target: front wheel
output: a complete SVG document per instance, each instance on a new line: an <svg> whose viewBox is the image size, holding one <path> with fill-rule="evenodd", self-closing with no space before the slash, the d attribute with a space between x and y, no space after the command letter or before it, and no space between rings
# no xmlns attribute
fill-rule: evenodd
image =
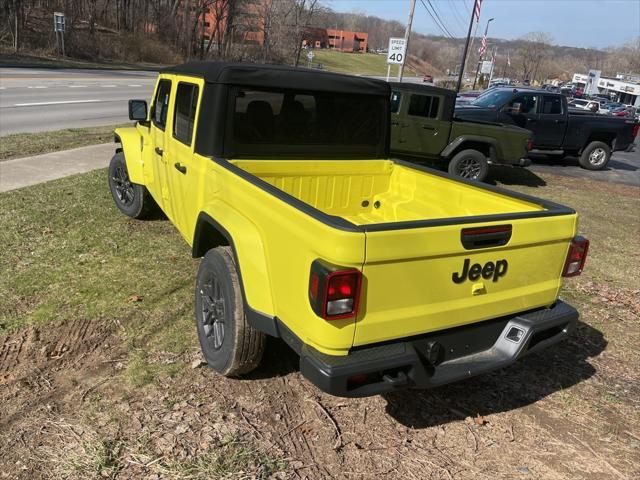
<svg viewBox="0 0 640 480"><path fill-rule="evenodd" d="M198 336L204 358L210 366L219 373L226 376L235 376L248 373L258 366L262 358L266 341L265 334L250 326L245 316L242 293L238 274L230 247L219 247L209 251L202 260L198 272L195 293L195 312Z"/></svg>
<svg viewBox="0 0 640 480"><path fill-rule="evenodd" d="M108 181L110 190L114 201L118 209L126 215L132 218L141 219L151 217L159 208L145 187L141 185L131 182L129 176L123 152L118 152L111 159L108 170Z"/></svg>
<svg viewBox="0 0 640 480"><path fill-rule="evenodd" d="M589 170L600 170L605 168L609 161L612 153L610 147L606 143L598 141L593 141L586 147L579 158L579 162L582 167Z"/></svg>
<svg viewBox="0 0 640 480"><path fill-rule="evenodd" d="M456 154L449 163L448 172L453 175L468 179L479 181L481 182L485 180L488 174L489 166L487 159L481 152L471 149L467 149Z"/></svg>

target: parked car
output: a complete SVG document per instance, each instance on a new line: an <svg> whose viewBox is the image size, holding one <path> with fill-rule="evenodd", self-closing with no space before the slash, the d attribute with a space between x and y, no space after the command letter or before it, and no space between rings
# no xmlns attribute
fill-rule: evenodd
<svg viewBox="0 0 640 480"><path fill-rule="evenodd" d="M525 158L532 143L532 133L528 130L510 125L457 119L454 115L454 107L455 91L440 88L409 83L391 83L391 131L390 152L395 157L411 161L445 164L450 174L479 181L485 180L489 172L490 165L498 164L523 166L531 163Z"/></svg>
<svg viewBox="0 0 640 480"><path fill-rule="evenodd" d="M612 110L610 111L611 115L618 117L634 118L635 116L636 110L634 107L630 106L622 106L624 107L619 107Z"/></svg>
<svg viewBox="0 0 640 480"><path fill-rule="evenodd" d="M434 79L432 75L427 75L427 74L423 76L423 82L426 83L433 83L434 81Z"/></svg>
<svg viewBox="0 0 640 480"><path fill-rule="evenodd" d="M595 115L568 108L566 96L534 89L521 89L503 88L494 90L479 97L469 105L457 107L455 113L457 117L475 120L509 123L531 130L534 134L534 149L529 153L541 153L562 158L567 155L578 154L581 167L594 170L603 169L607 164L613 151L630 149L637 134L639 125L631 119Z"/></svg>
<svg viewBox="0 0 640 480"><path fill-rule="evenodd" d="M577 108L582 110L586 110L590 111L594 113L598 113L600 108L599 102L594 100L573 99L567 103L569 107Z"/></svg>
<svg viewBox="0 0 640 480"><path fill-rule="evenodd" d="M589 241L576 235L577 215L572 209L533 197L453 177L425 167L389 158L390 86L384 81L280 66L194 62L161 70L149 110L143 100L130 100L130 116L138 125L115 129L119 146L109 166L108 183L116 206L127 216L141 218L160 207L190 246L193 257L201 257L194 289L196 326L204 359L218 372L231 377L247 373L259 366L268 334L282 339L300 356L300 373L327 393L349 397L366 396L411 387L434 387L507 366L526 354L539 351L567 337L577 321L578 311L557 298L563 278L581 274Z"/></svg>

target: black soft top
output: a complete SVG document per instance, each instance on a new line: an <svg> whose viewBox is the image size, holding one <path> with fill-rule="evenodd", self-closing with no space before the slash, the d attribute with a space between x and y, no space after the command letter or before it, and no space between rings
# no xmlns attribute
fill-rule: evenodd
<svg viewBox="0 0 640 480"><path fill-rule="evenodd" d="M384 81L368 78L325 72L303 68L296 68L287 66L205 61L193 61L187 63L162 69L160 73L167 73L184 75L202 78L209 83L269 88L315 91L325 91L348 94L361 94L381 96L390 96L390 86Z"/></svg>
<svg viewBox="0 0 640 480"><path fill-rule="evenodd" d="M439 95L451 97L456 97L456 91L452 90L434 86L407 82L403 83L395 82L390 82L391 89L395 90L408 91L418 92L426 94Z"/></svg>

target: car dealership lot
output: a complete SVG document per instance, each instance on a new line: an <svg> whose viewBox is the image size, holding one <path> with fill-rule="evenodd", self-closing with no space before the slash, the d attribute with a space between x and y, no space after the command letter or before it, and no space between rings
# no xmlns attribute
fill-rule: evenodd
<svg viewBox="0 0 640 480"><path fill-rule="evenodd" d="M636 186L640 186L640 147L639 138L636 138L635 145L635 151L629 152L614 152L609 163L604 170L592 171L581 168L576 157L568 157L561 161L555 160L542 156L535 157L532 164L529 168L534 172L549 173L577 178L595 180Z"/></svg>

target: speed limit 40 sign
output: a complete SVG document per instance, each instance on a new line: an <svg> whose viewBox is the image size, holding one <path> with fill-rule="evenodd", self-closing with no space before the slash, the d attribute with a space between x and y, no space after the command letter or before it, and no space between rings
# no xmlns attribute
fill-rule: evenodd
<svg viewBox="0 0 640 480"><path fill-rule="evenodd" d="M404 60L406 48L406 42L404 38L390 38L389 41L387 63L392 64L402 64Z"/></svg>

